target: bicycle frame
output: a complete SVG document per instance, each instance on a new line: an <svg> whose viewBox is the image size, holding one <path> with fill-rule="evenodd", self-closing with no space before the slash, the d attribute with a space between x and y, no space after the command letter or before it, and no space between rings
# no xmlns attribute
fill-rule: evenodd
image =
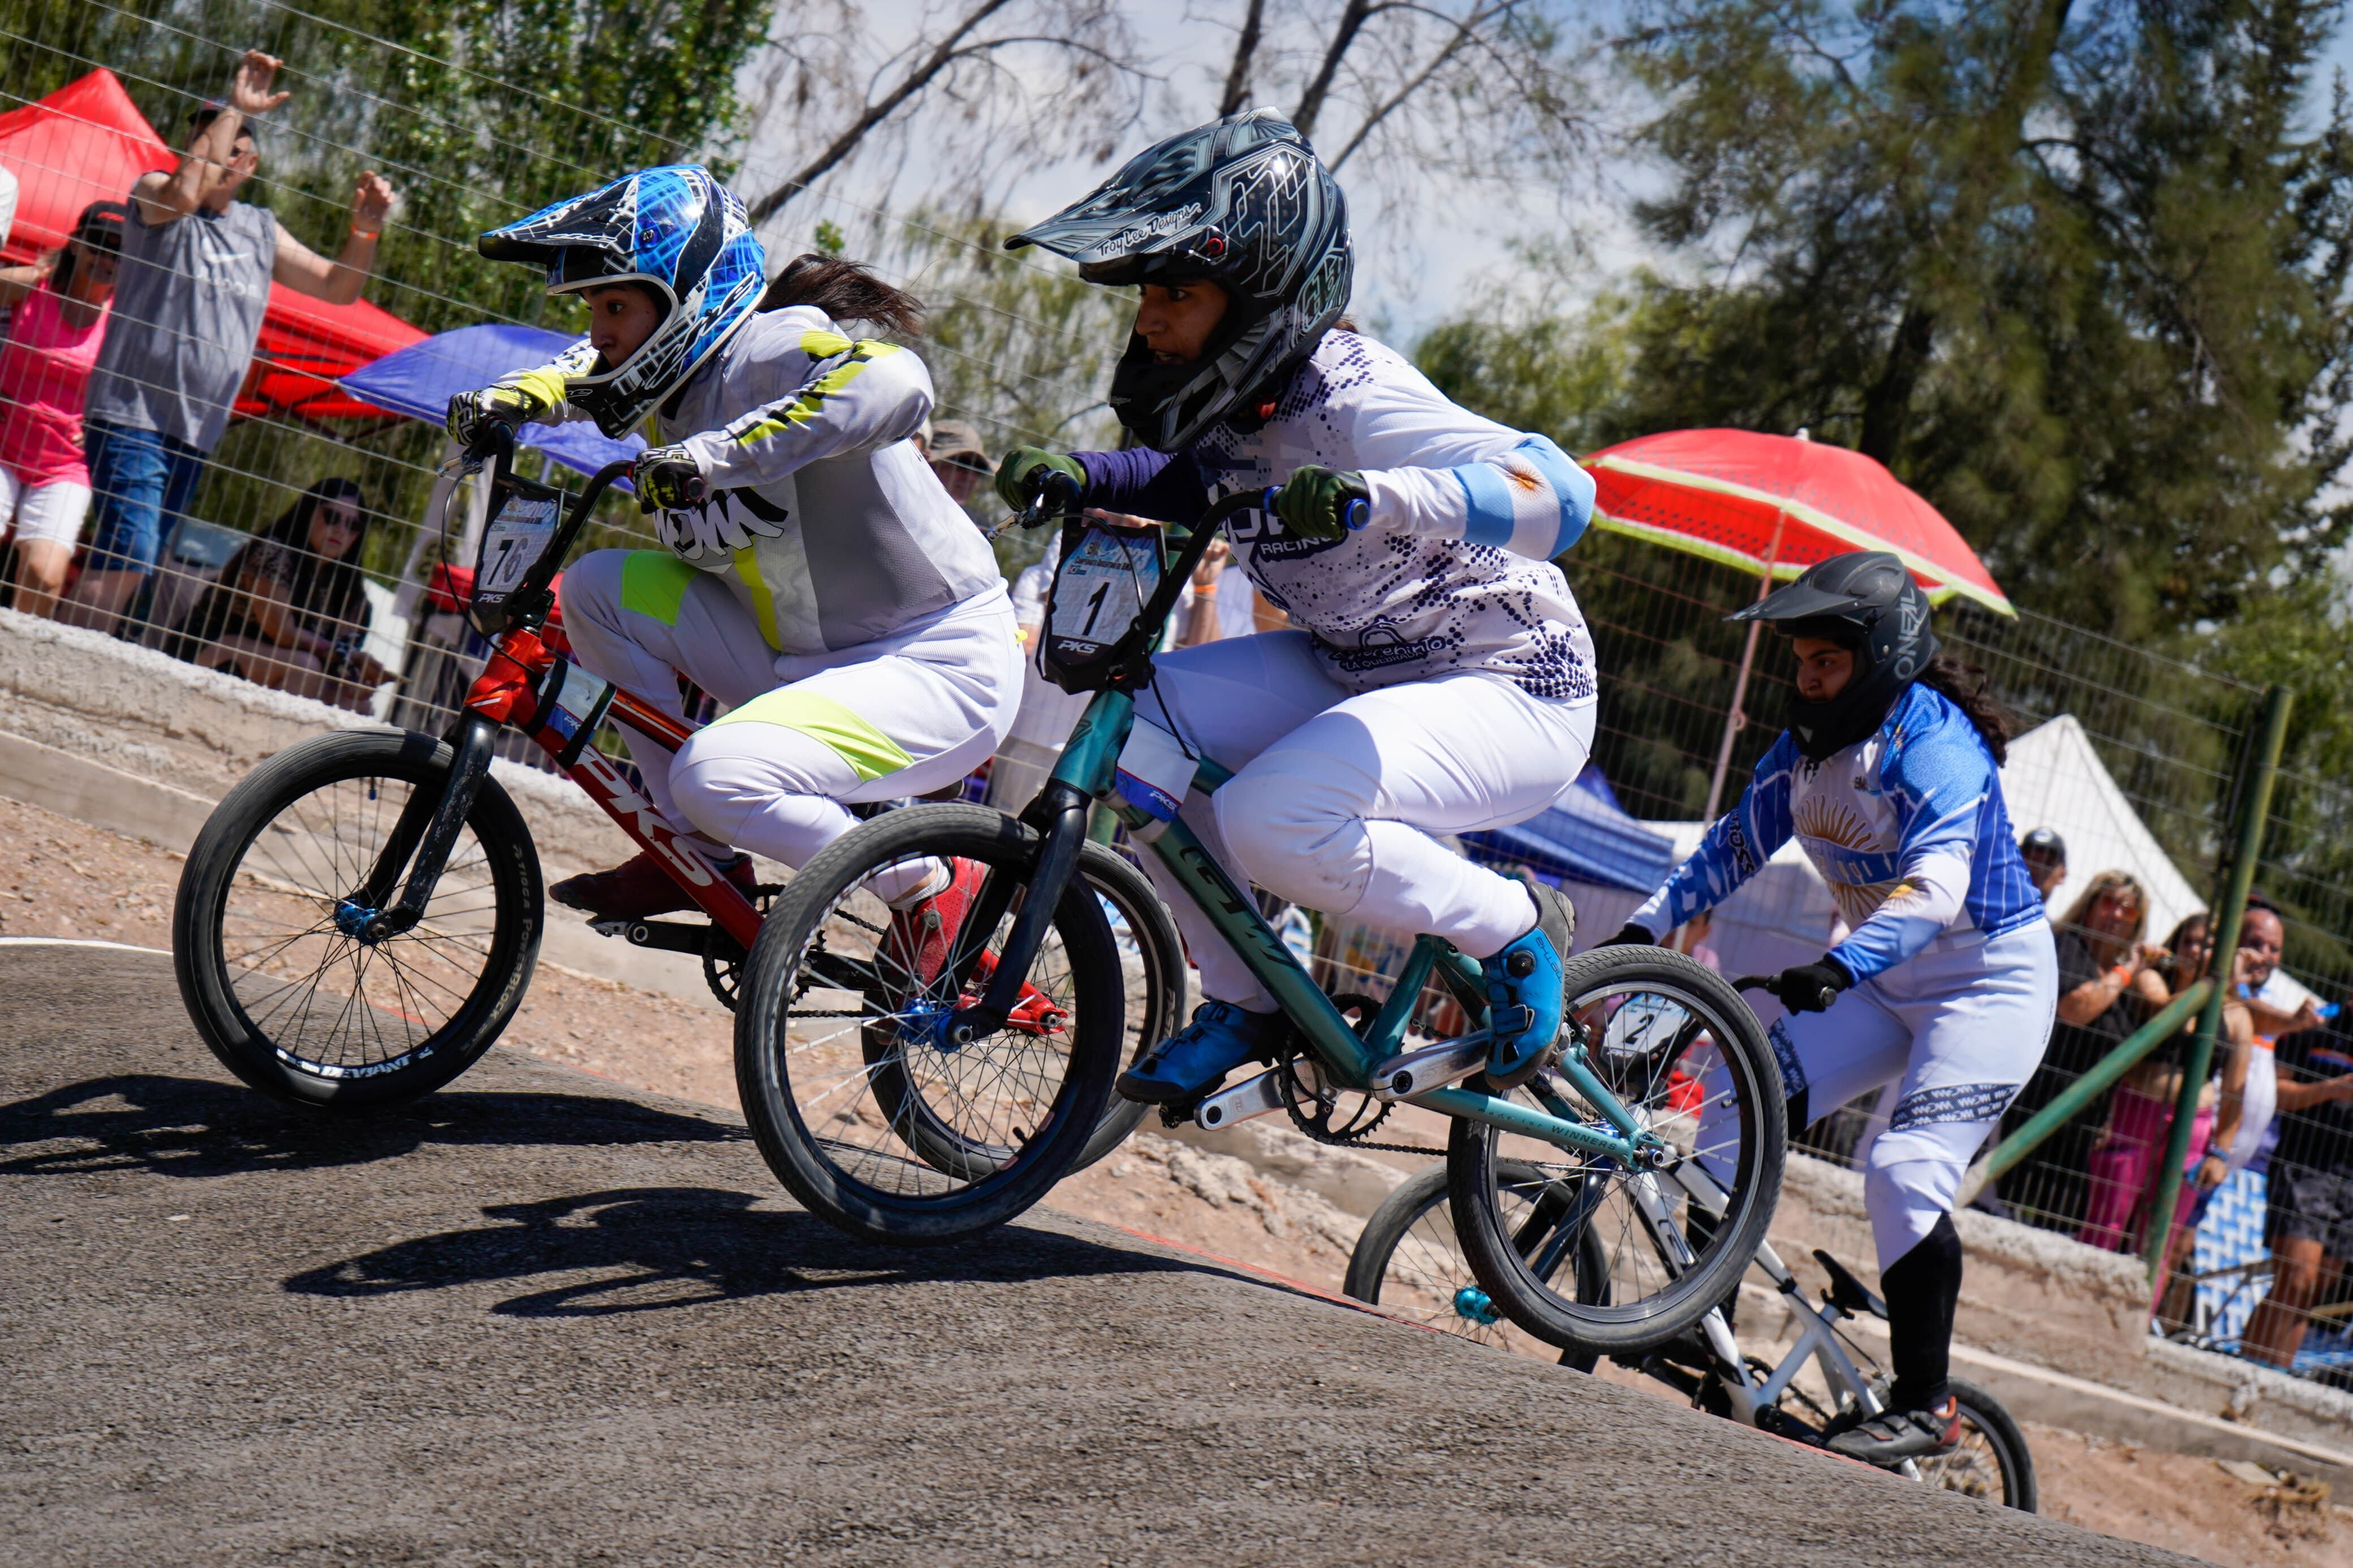
<svg viewBox="0 0 2353 1568"><path fill-rule="evenodd" d="M530 738L638 846L657 858L718 929L748 952L763 920L751 900L686 845L590 742L605 721L622 722L673 754L696 731L649 702L597 678L547 647L538 633L554 604L553 581L602 492L631 466L626 460L601 468L566 510L564 521L512 594L505 596L507 625L493 637L493 647L448 735L455 754L448 784L438 797L413 795L359 898L367 907L353 911L353 921L375 941L408 929L420 920L491 761L491 742L499 728L512 725ZM513 452L510 432L488 452L502 477ZM408 880L398 905L387 908L391 888L406 865Z"/></svg>
<svg viewBox="0 0 2353 1568"><path fill-rule="evenodd" d="M1117 761L1134 722L1134 689L1150 679L1145 635L1155 632L1224 518L1266 498L1247 491L1219 503L1188 536L1128 636L1135 645L1125 669L1090 702L1027 819L1048 833L1049 850L1079 803L1102 800L1157 857L1300 1028L1315 1060L1331 1081L1350 1089L1378 1093L1392 1086L1376 1080L1385 1067L1395 1068L1416 999L1433 974L1458 996L1478 1026L1450 1047L1474 1048L1489 1038L1482 965L1438 937L1419 935L1391 994L1361 1037L1261 916L1253 899L1221 868L1181 818L1164 824L1115 795ZM1556 1069L1603 1119L1606 1128L1577 1119L1565 1099L1538 1089L1545 1111L1477 1090L1451 1086L1401 1096L1408 1103L1541 1140L1572 1154L1620 1162L1634 1169L1657 1168L1672 1152L1633 1116L1591 1069L1579 1045L1564 1053ZM1193 787L1211 792L1231 779L1230 772L1205 758L1197 770ZM1060 894L1042 857L1034 888L1051 895L1031 902L1049 910ZM1027 968L1027 954L1018 952L1017 930L999 975Z"/></svg>

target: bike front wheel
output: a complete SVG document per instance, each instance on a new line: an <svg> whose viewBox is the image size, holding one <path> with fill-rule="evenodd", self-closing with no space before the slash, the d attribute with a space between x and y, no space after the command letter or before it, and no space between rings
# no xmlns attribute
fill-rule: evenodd
<svg viewBox="0 0 2353 1568"><path fill-rule="evenodd" d="M188 854L175 900L173 948L180 990L194 1024L216 1058L247 1084L285 1102L341 1111L367 1111L398 1104L439 1089L466 1070L499 1037L519 1005L533 973L543 917L540 869L527 827L504 790L486 776L418 924L393 937L365 936L377 883L397 898L417 836L448 785L452 748L423 733L350 730L312 739L278 753L229 792L208 819Z"/></svg>
<svg viewBox="0 0 2353 1568"><path fill-rule="evenodd" d="M1573 957L1564 967L1566 1049L1579 1053L1602 1087L1666 1148L1655 1168L1568 1152L1536 1139L1464 1119L1452 1126L1448 1162L1452 1222L1467 1261L1497 1309L1531 1335L1582 1355L1641 1353L1683 1334L1733 1292L1765 1237L1778 1190L1787 1143L1782 1078L1752 1012L1723 979L1683 955L1654 947L1610 946ZM1551 1069L1509 1094L1513 1102L1601 1131L1610 1126L1603 1110ZM1609 1288L1598 1293L1563 1260L1598 1249Z"/></svg>
<svg viewBox="0 0 2353 1568"><path fill-rule="evenodd" d="M741 1100L763 1154L780 1181L809 1210L853 1236L903 1246L950 1242L1006 1222L1037 1203L1082 1155L1100 1125L1122 1054L1125 986L1118 950L1102 902L1085 878L1074 876L1060 898L1013 1017L993 1033L962 1042L948 1038L947 1019L979 999L1025 893L1040 842L1033 829L982 806L913 806L876 818L815 856L781 893L752 950L736 1018L736 1068ZM920 883L920 868L954 859L978 862L987 877L962 927L918 944L883 896Z"/></svg>

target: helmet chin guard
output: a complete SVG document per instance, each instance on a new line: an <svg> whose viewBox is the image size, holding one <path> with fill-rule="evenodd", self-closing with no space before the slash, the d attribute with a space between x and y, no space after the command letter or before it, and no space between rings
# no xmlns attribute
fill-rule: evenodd
<svg viewBox="0 0 2353 1568"><path fill-rule="evenodd" d="M1902 693L1926 668L1939 646L1930 627L1930 604L1898 556L1887 552L1852 552L1820 562L1787 585L1725 618L1737 622L1765 622L1785 636L1821 637L1849 648L1855 667L1836 696L1823 701L1807 701L1792 688L1787 723L1804 756L1817 763L1875 732Z"/></svg>
<svg viewBox="0 0 2353 1568"><path fill-rule="evenodd" d="M1168 139L1142 153L1085 199L1005 241L1008 249L1033 244L1079 262L1082 279L1113 287L1208 280L1228 292L1229 310L1198 359L1185 365L1158 365L1141 339L1133 337L1114 374L1109 402L1116 418L1143 443L1161 451L1181 451L1240 406L1272 391L1338 320L1353 289L1353 260L1345 197L1305 139L1272 110L1261 109L1227 117Z"/></svg>
<svg viewBox="0 0 2353 1568"><path fill-rule="evenodd" d="M668 306L660 324L626 361L566 381L566 401L590 414L607 437L619 438L686 381L754 311L765 284L765 250L751 231L742 202L700 165L671 165L641 170L480 237L477 248L485 258L544 267L550 294L575 293L619 282L646 286Z"/></svg>

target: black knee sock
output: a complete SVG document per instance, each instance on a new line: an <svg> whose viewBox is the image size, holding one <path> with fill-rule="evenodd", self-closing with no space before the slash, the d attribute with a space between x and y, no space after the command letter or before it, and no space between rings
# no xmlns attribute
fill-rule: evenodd
<svg viewBox="0 0 2353 1568"><path fill-rule="evenodd" d="M1941 1216L1928 1235L1882 1273L1882 1289L1890 1314L1891 1360L1895 1376L1888 1405L1894 1411L1924 1409L1942 1403L1947 1393L1950 1343L1963 1268L1963 1251L1950 1214Z"/></svg>

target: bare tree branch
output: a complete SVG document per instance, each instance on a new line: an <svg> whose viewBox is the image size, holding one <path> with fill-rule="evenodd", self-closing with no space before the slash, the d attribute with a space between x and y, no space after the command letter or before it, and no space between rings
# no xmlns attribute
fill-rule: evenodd
<svg viewBox="0 0 2353 1568"><path fill-rule="evenodd" d="M1244 19L1220 101L1219 114L1220 118L1239 112L1244 106L1249 96L1250 69L1261 40L1264 0L1248 0Z"/></svg>
<svg viewBox="0 0 2353 1568"><path fill-rule="evenodd" d="M928 57L911 69L896 89L867 105L863 112L824 150L789 179L749 206L750 220L755 226L766 220L815 181L851 154L868 132L921 91L965 52L961 42L989 17L1011 4L1013 0L981 0Z"/></svg>
<svg viewBox="0 0 2353 1568"><path fill-rule="evenodd" d="M1372 0L1348 0L1315 74L1304 90L1291 121L1303 137L1312 138L1314 125L1321 112L1341 63L1354 43L1373 9Z"/></svg>

